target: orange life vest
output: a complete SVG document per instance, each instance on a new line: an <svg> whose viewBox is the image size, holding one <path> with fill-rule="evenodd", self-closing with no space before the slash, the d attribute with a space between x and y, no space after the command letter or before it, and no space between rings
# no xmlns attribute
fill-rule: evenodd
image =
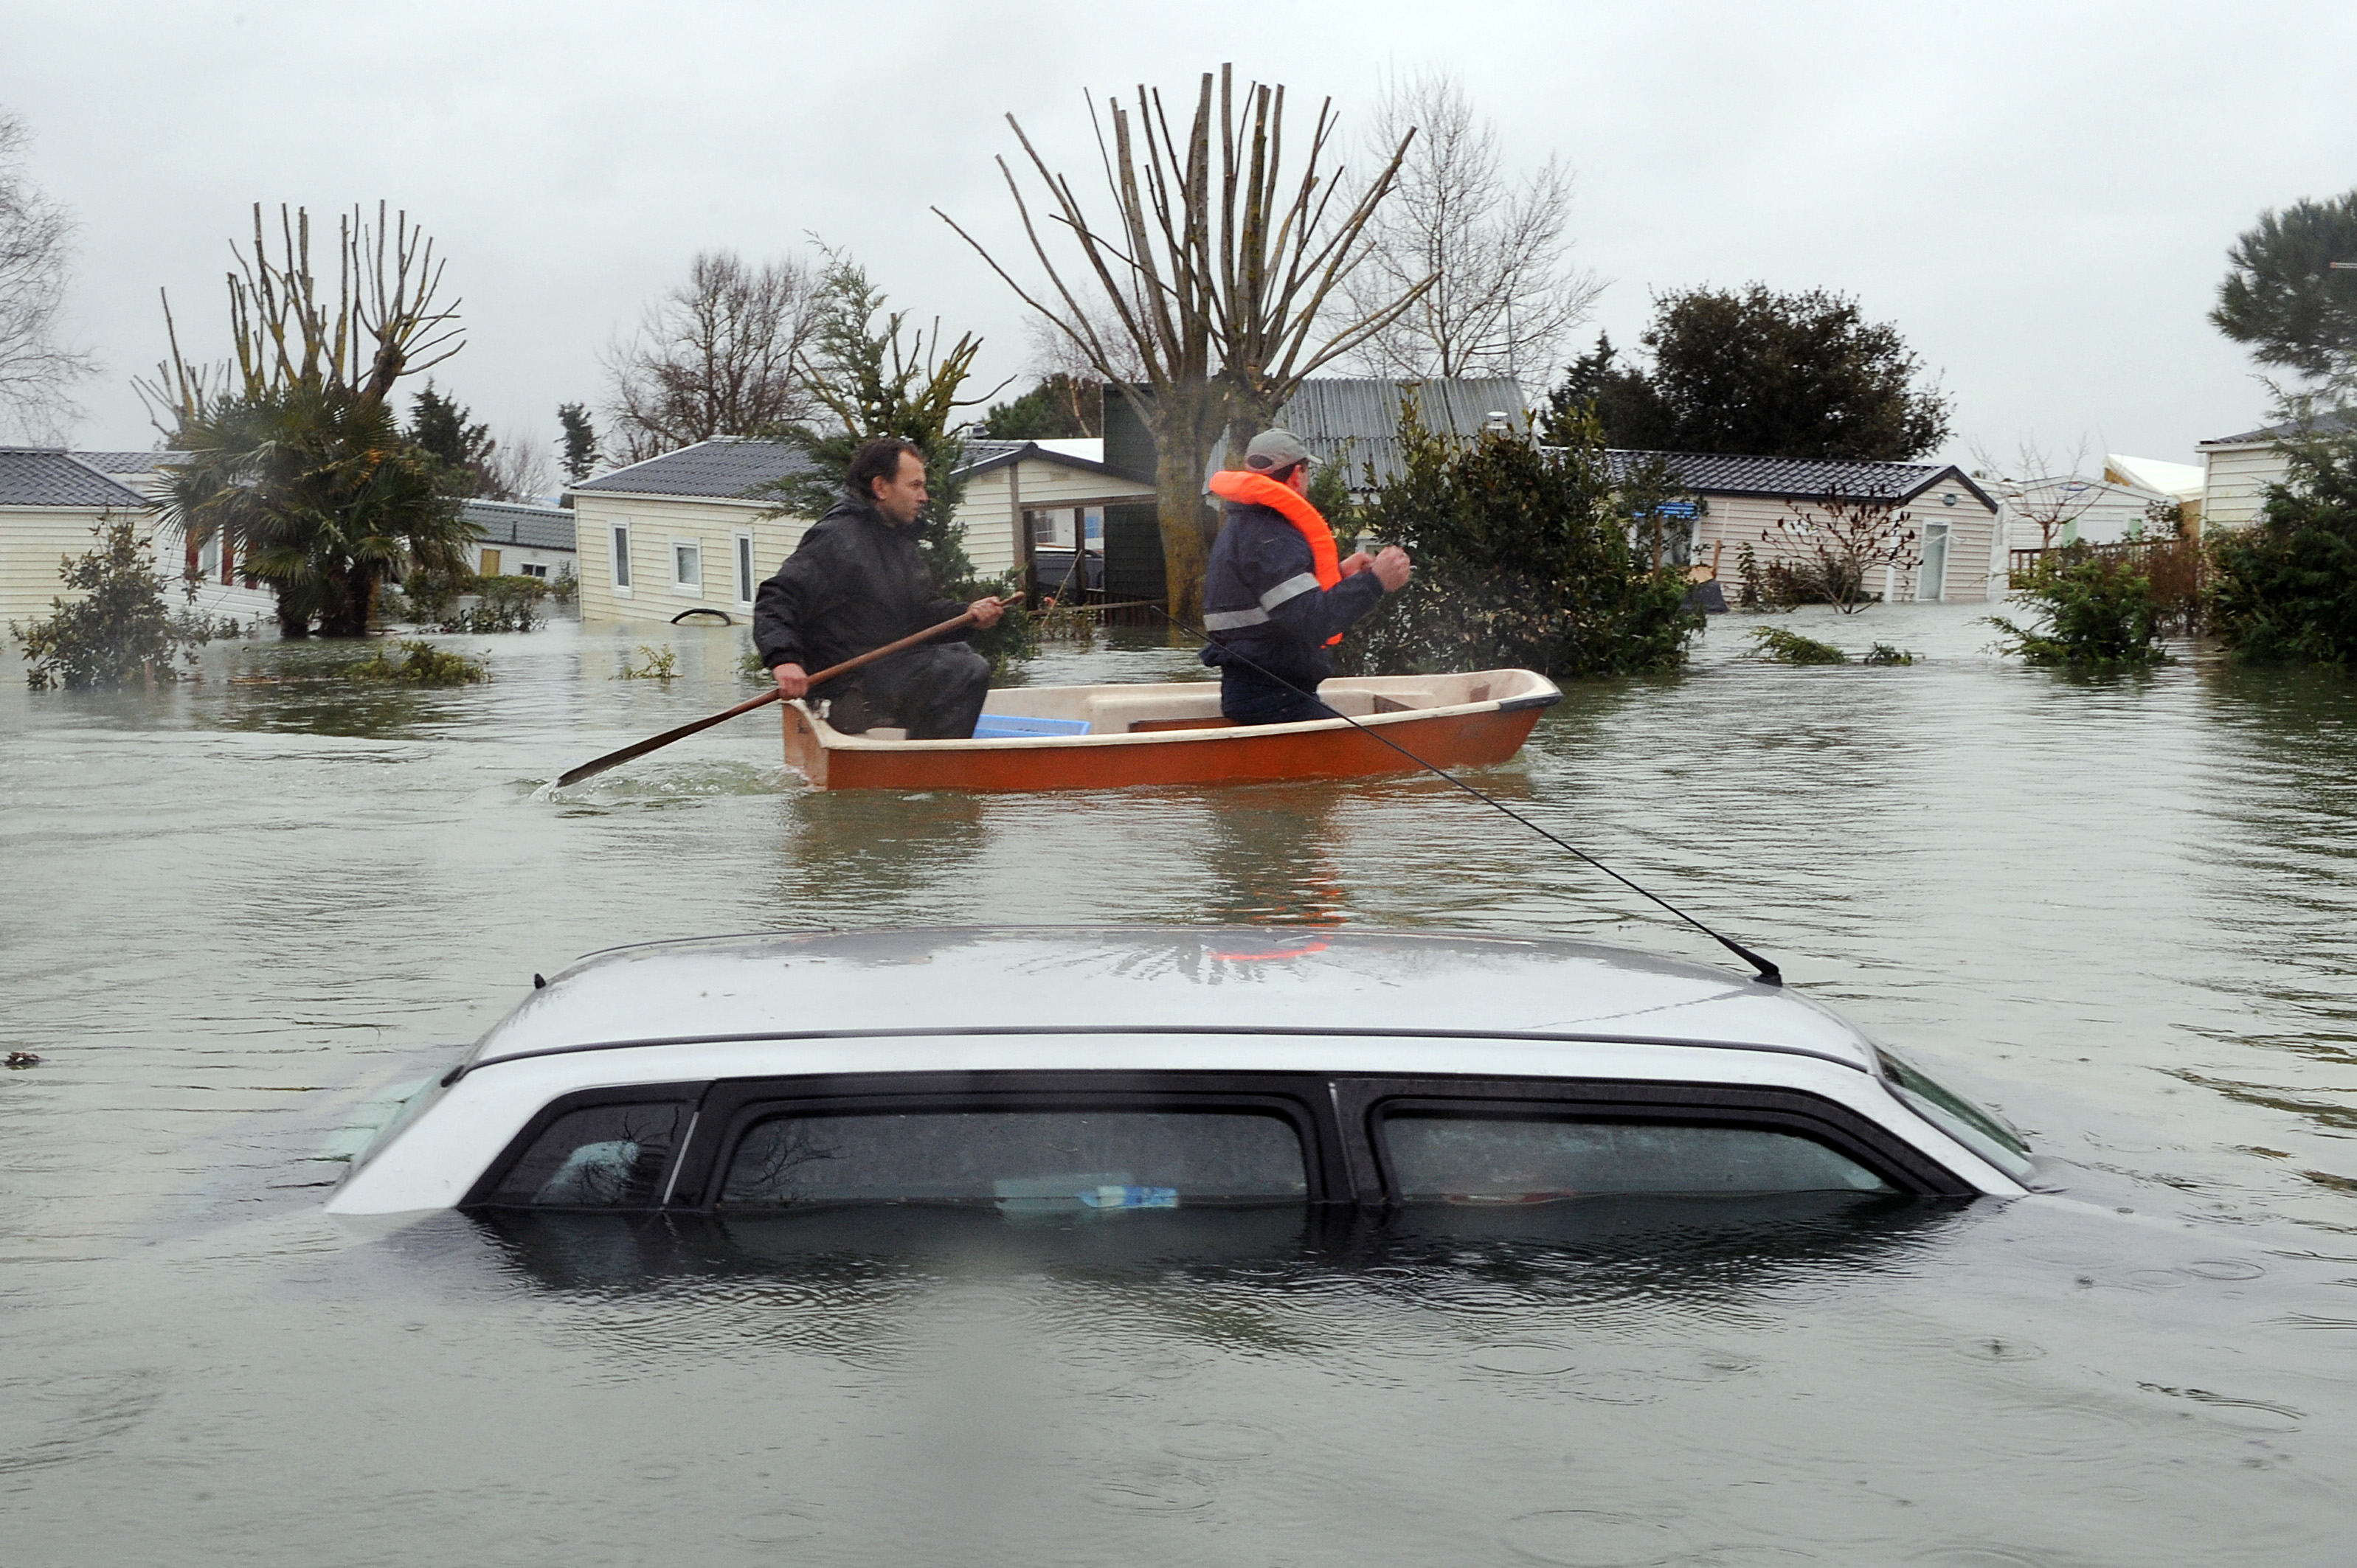
<svg viewBox="0 0 2357 1568"><path fill-rule="evenodd" d="M1211 493L1224 500L1263 506L1278 513L1302 535L1311 548L1314 574L1321 590L1330 591L1341 582L1338 547L1329 524L1308 499L1286 484L1261 474L1234 470L1214 472L1207 485ZM1327 647L1340 643L1343 639L1340 633L1327 640Z"/></svg>

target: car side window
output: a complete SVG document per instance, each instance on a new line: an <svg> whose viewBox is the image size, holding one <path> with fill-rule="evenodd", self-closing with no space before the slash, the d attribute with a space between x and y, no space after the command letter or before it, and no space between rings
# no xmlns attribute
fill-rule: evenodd
<svg viewBox="0 0 2357 1568"><path fill-rule="evenodd" d="M1792 1131L1713 1122L1683 1124L1674 1122L1408 1109L1380 1118L1384 1154L1397 1196L1408 1202L1523 1203L1599 1195L1753 1195L1825 1190L1878 1192L1893 1190L1880 1176L1821 1142Z"/></svg>
<svg viewBox="0 0 2357 1568"><path fill-rule="evenodd" d="M787 1112L759 1120L746 1132L729 1165L718 1202L724 1208L786 1208L840 1204L909 1203L995 1206L1004 1214L1114 1210L1306 1200L1308 1186L1301 1135L1284 1116L1240 1110L1139 1111L1075 1108L1039 1110L983 1109Z"/></svg>
<svg viewBox="0 0 2357 1568"><path fill-rule="evenodd" d="M599 1208L651 1207L660 1197L655 1187L667 1167L687 1111L678 1101L597 1104L568 1112L553 1122L508 1171L488 1200L496 1205Z"/></svg>

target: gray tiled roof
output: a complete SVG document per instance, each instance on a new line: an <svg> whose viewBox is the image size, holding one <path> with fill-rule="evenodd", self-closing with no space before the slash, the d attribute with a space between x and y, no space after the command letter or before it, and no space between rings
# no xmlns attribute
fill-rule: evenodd
<svg viewBox="0 0 2357 1568"><path fill-rule="evenodd" d="M0 447L0 506L33 508L97 508L136 509L147 506L146 499L59 448Z"/></svg>
<svg viewBox="0 0 2357 1568"><path fill-rule="evenodd" d="M572 487L575 490L719 499L760 499L750 492L774 480L811 471L813 466L800 450L781 443L745 438L721 438L683 448ZM963 471L975 471L1025 453L1039 459L1103 471L1104 466L1012 440L969 439Z"/></svg>
<svg viewBox="0 0 2357 1568"><path fill-rule="evenodd" d="M1378 485L1397 477L1402 468L1396 429L1404 394L1413 396L1424 424L1437 434L1472 437L1496 413L1519 424L1527 406L1522 386L1510 377L1409 381L1384 378L1338 378L1307 380L1278 415L1278 424L1297 435L1321 463L1344 462L1347 481L1354 489L1366 486L1366 466L1372 462Z"/></svg>
<svg viewBox="0 0 2357 1568"><path fill-rule="evenodd" d="M2357 409L2337 409L2320 413L2309 422L2293 421L2277 424L2233 435L2202 441L2197 446L2206 447L2274 441L2306 431L2327 433L2357 430Z"/></svg>
<svg viewBox="0 0 2357 1568"><path fill-rule="evenodd" d="M153 474L158 467L186 461L187 453L165 450L141 451L76 451L69 454L85 466L111 478L124 479Z"/></svg>
<svg viewBox="0 0 2357 1568"><path fill-rule="evenodd" d="M523 504L474 499L461 504L461 518L481 529L481 543L558 551L576 550L576 516L568 510Z"/></svg>
<svg viewBox="0 0 2357 1568"><path fill-rule="evenodd" d="M684 447L571 487L577 491L741 499L758 499L750 493L769 483L811 470L813 465L801 452L782 443L747 438L723 437Z"/></svg>
<svg viewBox="0 0 2357 1568"><path fill-rule="evenodd" d="M1976 484L1953 466L1898 463L1796 459L1733 455L1614 450L1608 455L1616 476L1624 476L1642 459L1660 457L1687 489L1697 493L1813 500L1837 495L1846 499L1896 503L1910 500L1945 479L1995 510L1996 503Z"/></svg>

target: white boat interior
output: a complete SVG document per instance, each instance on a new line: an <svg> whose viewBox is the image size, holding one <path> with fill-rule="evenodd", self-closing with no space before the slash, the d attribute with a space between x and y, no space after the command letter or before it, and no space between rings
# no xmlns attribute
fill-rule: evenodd
<svg viewBox="0 0 2357 1568"><path fill-rule="evenodd" d="M992 689L983 709L985 714L1087 723L1091 736L1149 733L1159 730L1221 726L1220 687L1216 681ZM1338 712L1352 718L1379 719L1386 715L1473 707L1523 698L1554 698L1559 692L1553 682L1531 671L1509 669L1446 675L1335 678L1318 688L1319 698ZM869 738L891 738L891 731L871 730Z"/></svg>

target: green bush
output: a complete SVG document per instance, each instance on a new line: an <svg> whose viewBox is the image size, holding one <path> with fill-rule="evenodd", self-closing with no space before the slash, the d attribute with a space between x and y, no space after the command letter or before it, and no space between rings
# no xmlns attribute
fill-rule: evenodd
<svg viewBox="0 0 2357 1568"><path fill-rule="evenodd" d="M490 679L485 662L457 652L439 649L423 639L406 639L381 645L371 657L346 667L341 672L348 679L367 682L385 682L421 686L448 686L480 683Z"/></svg>
<svg viewBox="0 0 2357 1568"><path fill-rule="evenodd" d="M1916 655L1889 643L1878 641L1858 662L1871 666L1911 666L1916 660Z"/></svg>
<svg viewBox="0 0 2357 1568"><path fill-rule="evenodd" d="M1990 617L1987 623L2005 635L1998 650L2034 665L2103 668L2144 666L2169 661L2159 644L2164 615L2150 578L2131 561L2105 556L2082 546L2046 551L2015 592L2037 612L2040 624L2027 628L2004 617Z"/></svg>
<svg viewBox="0 0 2357 1568"><path fill-rule="evenodd" d="M1756 628L1751 633L1755 658L1793 665L1809 666L1842 664L1848 662L1848 657L1837 647L1781 628Z"/></svg>
<svg viewBox="0 0 2357 1568"><path fill-rule="evenodd" d="M636 665L626 663L615 679L638 680L646 679L668 681L678 676L677 654L669 645L659 650L648 645L638 645L637 650L641 661Z"/></svg>
<svg viewBox="0 0 2357 1568"><path fill-rule="evenodd" d="M2238 659L2250 663L2310 663L2345 666L2357 660L2357 435L2343 435L2287 443L2289 469L2285 482L2269 486L2264 510L2255 526L2217 535L2209 545L2212 572L2207 605L2211 627Z"/></svg>
<svg viewBox="0 0 2357 1568"><path fill-rule="evenodd" d="M64 587L83 593L79 600L52 599L49 618L24 626L10 622L9 633L21 644L28 662L27 683L33 689L112 689L140 682L178 680L176 657L194 663L194 650L218 636L235 636L234 619L219 626L192 609L176 614L166 606L166 579L156 571L151 546L130 517L110 517L92 527L99 546L78 558L61 557L60 578Z"/></svg>
<svg viewBox="0 0 2357 1568"><path fill-rule="evenodd" d="M1468 443L1427 432L1411 404L1404 406L1399 429L1403 470L1376 492L1357 521L1364 532L1407 548L1415 562L1414 583L1356 627L1336 654L1345 674L1414 673L1519 666L1554 676L1674 670L1682 665L1703 617L1685 607L1689 583L1682 568L1651 564L1671 486L1656 472L1616 481L1593 416L1577 409L1551 424L1544 445L1528 431L1488 431Z"/></svg>

